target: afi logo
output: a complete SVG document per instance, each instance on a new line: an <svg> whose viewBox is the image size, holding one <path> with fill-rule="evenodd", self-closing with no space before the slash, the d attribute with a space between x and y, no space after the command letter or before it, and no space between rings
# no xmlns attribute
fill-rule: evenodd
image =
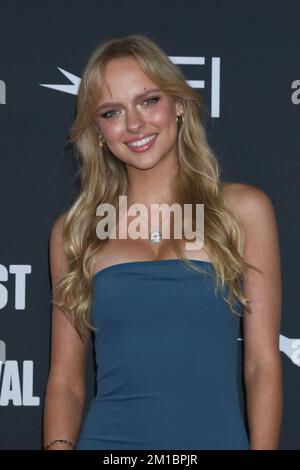
<svg viewBox="0 0 300 470"><path fill-rule="evenodd" d="M212 57L210 62L211 80L211 117L220 117L220 57ZM65 75L72 84L41 84L39 85L59 91L76 95L81 81L79 77L70 73L59 67L57 67L63 75ZM206 65L205 57L183 56L169 56L170 60L175 64L194 66L198 67ZM187 80L190 86L197 89L201 89L206 88L206 84L204 80Z"/></svg>

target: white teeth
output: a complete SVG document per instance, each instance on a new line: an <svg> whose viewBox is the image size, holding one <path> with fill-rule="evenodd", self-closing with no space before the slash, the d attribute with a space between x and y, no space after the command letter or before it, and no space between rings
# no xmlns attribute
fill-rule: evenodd
<svg viewBox="0 0 300 470"><path fill-rule="evenodd" d="M142 146L146 144L152 140L156 137L156 135L152 135L152 136L147 137L141 140L135 141L127 144L127 145L137 147Z"/></svg>

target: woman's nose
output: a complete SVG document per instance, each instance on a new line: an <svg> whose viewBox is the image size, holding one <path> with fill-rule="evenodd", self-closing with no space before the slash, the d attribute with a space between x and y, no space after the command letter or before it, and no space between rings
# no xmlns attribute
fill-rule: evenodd
<svg viewBox="0 0 300 470"><path fill-rule="evenodd" d="M134 132L140 131L140 129L144 127L144 121L141 115L138 111L135 110L134 112L134 110L127 114L127 127L129 131Z"/></svg>

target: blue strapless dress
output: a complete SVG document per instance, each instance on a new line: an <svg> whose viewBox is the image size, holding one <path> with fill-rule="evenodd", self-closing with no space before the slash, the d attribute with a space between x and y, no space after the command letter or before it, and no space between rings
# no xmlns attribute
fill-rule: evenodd
<svg viewBox="0 0 300 470"><path fill-rule="evenodd" d="M80 450L90 449L179 450L226 449L249 449L249 443L240 407L237 378L239 317L232 314L228 305L219 294L215 295L214 288L213 265L208 261L192 260L204 270L204 274L194 271L177 258L168 260L128 262L107 267L95 274L93 281L93 301L91 315L93 325L100 330L95 335L95 344L97 368L97 393L91 404L80 432L76 448ZM227 290L225 286L224 291L226 298Z"/></svg>

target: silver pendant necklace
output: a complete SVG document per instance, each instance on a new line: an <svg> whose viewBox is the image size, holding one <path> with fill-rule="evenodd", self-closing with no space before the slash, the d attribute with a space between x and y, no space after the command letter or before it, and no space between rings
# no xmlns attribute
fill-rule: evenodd
<svg viewBox="0 0 300 470"><path fill-rule="evenodd" d="M149 239L150 243L154 244L159 243L160 243L162 239L162 235L160 231L159 230L155 230L151 232Z"/></svg>
<svg viewBox="0 0 300 470"><path fill-rule="evenodd" d="M163 238L162 235L161 231L157 229L150 231L150 235L148 238L149 242L153 244L157 244L161 242ZM137 213L139 216L140 214L142 218L146 221L146 220L141 213L141 212L138 208ZM147 220L148 225L149 227L149 223ZM135 205L134 206L135 208Z"/></svg>

